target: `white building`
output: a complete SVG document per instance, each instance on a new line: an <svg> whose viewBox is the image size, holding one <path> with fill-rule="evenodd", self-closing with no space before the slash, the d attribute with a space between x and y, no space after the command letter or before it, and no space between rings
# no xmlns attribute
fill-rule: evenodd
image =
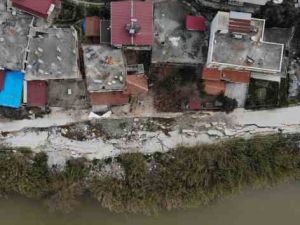
<svg viewBox="0 0 300 225"><path fill-rule="evenodd" d="M276 75L281 72L282 68L283 52L284 48L283 44L268 42L264 41L265 20L261 19L252 18L251 14L247 13L233 12L223 12L219 11L211 23L211 28L209 48L207 63L208 68L243 70L254 72L259 73Z"/></svg>

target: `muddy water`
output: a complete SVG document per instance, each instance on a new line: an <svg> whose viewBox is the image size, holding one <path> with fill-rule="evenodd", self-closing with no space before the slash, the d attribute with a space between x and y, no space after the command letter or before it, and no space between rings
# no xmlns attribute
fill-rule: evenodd
<svg viewBox="0 0 300 225"><path fill-rule="evenodd" d="M151 217L124 215L116 215L100 209L94 204L86 204L75 213L66 215L60 215L48 213L41 203L18 198L0 201L0 225L255 225L300 225L300 183L293 184L287 184L268 190L258 190L246 192L218 202L204 208L175 211L167 213L163 213L159 216Z"/></svg>

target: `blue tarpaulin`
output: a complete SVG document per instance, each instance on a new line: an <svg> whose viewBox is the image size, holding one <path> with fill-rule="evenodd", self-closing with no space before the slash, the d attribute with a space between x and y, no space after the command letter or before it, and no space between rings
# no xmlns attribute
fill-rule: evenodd
<svg viewBox="0 0 300 225"><path fill-rule="evenodd" d="M19 108L21 104L23 87L24 74L20 71L6 71L5 77L3 90L1 91L0 92L0 105L3 106L15 108Z"/></svg>
<svg viewBox="0 0 300 225"><path fill-rule="evenodd" d="M82 22L82 29L85 34L86 32L86 19L84 18Z"/></svg>

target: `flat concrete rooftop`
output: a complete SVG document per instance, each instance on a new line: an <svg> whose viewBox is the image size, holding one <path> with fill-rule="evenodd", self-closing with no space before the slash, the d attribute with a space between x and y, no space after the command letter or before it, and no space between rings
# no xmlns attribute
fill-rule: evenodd
<svg viewBox="0 0 300 225"><path fill-rule="evenodd" d="M6 0L0 0L0 12L5 12L6 10Z"/></svg>
<svg viewBox="0 0 300 225"><path fill-rule="evenodd" d="M49 106L54 107L72 108L81 109L87 108L89 106L89 102L88 99L84 82L84 80L50 80L48 83L48 102Z"/></svg>
<svg viewBox="0 0 300 225"><path fill-rule="evenodd" d="M32 28L30 31L30 37L29 52L27 60L28 62L26 70L26 80L39 80L62 79L81 79L81 77L78 66L78 43L76 30L73 28Z"/></svg>
<svg viewBox="0 0 300 225"><path fill-rule="evenodd" d="M25 54L25 50L28 42L29 27L33 17L28 15L21 15L13 16L9 13L4 11L2 12L4 5L0 5L0 63L0 67L12 70L23 70L23 62Z"/></svg>
<svg viewBox="0 0 300 225"><path fill-rule="evenodd" d="M244 69L254 71L273 73L280 72L281 70L284 45L282 44L264 41L265 27L265 20L253 18L251 20L251 26L250 33L245 33L240 36L236 36L229 32L230 17L230 13L219 11L211 25L211 32L208 62L208 66L228 67L232 67L236 69Z"/></svg>
<svg viewBox="0 0 300 225"><path fill-rule="evenodd" d="M84 45L83 48L84 60L88 91L93 92L103 92L121 90L123 89L125 85L126 69L124 57L121 49L117 49L109 46L103 45Z"/></svg>
<svg viewBox="0 0 300 225"><path fill-rule="evenodd" d="M166 1L158 2L154 4L154 30L155 28L154 44L152 48L152 63L180 63L199 64L204 62L204 58L202 52L202 47L207 45L207 35L203 32L195 32L186 30L185 25L185 20L187 15L192 14L192 11L183 3L177 0L170 0Z"/></svg>
<svg viewBox="0 0 300 225"><path fill-rule="evenodd" d="M283 45L274 43L264 42L254 42L247 36L242 39L237 39L232 37L231 34L226 34L216 33L215 36L212 57L212 62L222 63L227 64L232 64L238 66L247 67L251 67L264 70L269 70L280 71L281 69L282 54L283 50ZM252 58L254 61L254 63L247 63L247 56Z"/></svg>

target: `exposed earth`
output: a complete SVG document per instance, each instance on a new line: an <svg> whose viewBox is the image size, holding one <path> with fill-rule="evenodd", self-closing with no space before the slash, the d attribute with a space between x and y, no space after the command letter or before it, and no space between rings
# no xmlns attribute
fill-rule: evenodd
<svg viewBox="0 0 300 225"><path fill-rule="evenodd" d="M49 164L63 165L67 159L81 157L102 159L108 157L115 156L127 152L141 152L148 154L155 152L164 152L179 145L191 146L199 144L211 143L223 139L233 137L242 137L247 138L258 134L283 133L295 133L300 131L300 119L298 115L300 107L292 107L273 110L259 111L248 111L240 109L228 114L217 112L194 113L184 114L179 113L154 115L147 117L131 117L117 118L112 115L107 118L103 117L97 119L89 117L88 112L84 111L75 114L71 112L64 113L59 111L43 118L29 120L11 121L3 121L0 125L0 144L16 147L28 147L36 152L45 151L49 156Z"/></svg>

